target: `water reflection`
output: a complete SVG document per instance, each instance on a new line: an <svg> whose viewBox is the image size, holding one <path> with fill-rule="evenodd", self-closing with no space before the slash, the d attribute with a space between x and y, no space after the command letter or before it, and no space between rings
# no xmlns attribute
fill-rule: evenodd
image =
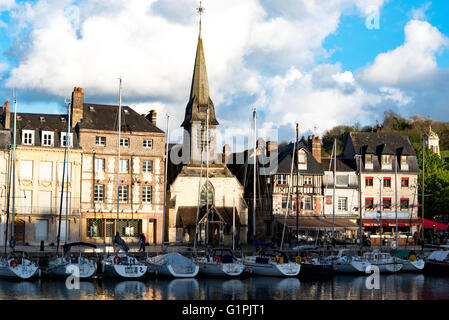
<svg viewBox="0 0 449 320"><path fill-rule="evenodd" d="M191 300L250 300L254 299L295 300L307 299L326 300L332 299L339 300L398 300L449 299L449 278L439 277L431 277L421 274L394 274L388 275L380 274L380 289L369 290L366 285L367 276L339 275L330 280L322 281L301 281L296 278L252 277L237 279L214 278L182 279L164 279L155 278L138 281L118 281L110 279L87 281L80 282L80 290L68 290L65 284L65 280L38 280L27 282L0 280L0 299L57 299L80 300L94 299L101 300L106 299L129 300L172 300L176 299Z"/></svg>

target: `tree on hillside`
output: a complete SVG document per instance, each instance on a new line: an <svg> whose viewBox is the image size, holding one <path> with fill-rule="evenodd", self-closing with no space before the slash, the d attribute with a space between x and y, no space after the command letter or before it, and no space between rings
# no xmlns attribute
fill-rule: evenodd
<svg viewBox="0 0 449 320"><path fill-rule="evenodd" d="M445 216L449 215L449 165L430 149L426 148L425 150L424 159L425 166L424 171L424 187L425 195L424 211L426 218L432 219L436 216ZM422 183L422 148L420 147L415 150L418 158L419 174L418 180L419 188L419 202L421 205Z"/></svg>

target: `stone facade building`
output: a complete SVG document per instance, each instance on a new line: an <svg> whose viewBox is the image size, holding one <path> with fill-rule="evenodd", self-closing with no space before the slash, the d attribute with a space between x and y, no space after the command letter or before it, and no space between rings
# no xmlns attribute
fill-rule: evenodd
<svg viewBox="0 0 449 320"><path fill-rule="evenodd" d="M119 208L120 212L118 226L120 234L126 242L138 242L140 233L144 234L149 243L162 243L162 228L164 189L164 175L165 133L156 126L156 114L153 109L148 115L140 115L128 106L122 106L121 123L120 150L120 161L117 165L118 145L118 106L84 103L84 95L81 88L75 88L72 95L72 128L78 133L82 155L81 186L82 194L80 203L81 207L82 240L95 243L111 243L115 234L117 223L117 197L119 197ZM117 169L119 169L119 187L117 183Z"/></svg>
<svg viewBox="0 0 449 320"><path fill-rule="evenodd" d="M418 202L418 168L416 154L407 136L398 134L377 132L354 132L349 134L342 156L345 159L357 159L357 167L361 171L362 191L362 205L363 225L365 230L372 235L372 241L376 241L380 232L391 235L394 231L396 224L396 211L398 216L399 232L415 232L419 223L417 206ZM362 167L358 164L361 156ZM397 168L397 181L394 177ZM400 239L400 243L405 241Z"/></svg>
<svg viewBox="0 0 449 320"><path fill-rule="evenodd" d="M248 208L243 196L243 187L238 180L222 162L217 153L216 138L216 128L219 124L216 118L214 105L209 95L209 87L201 31L198 40L192 83L184 120L181 126L184 128L184 138L182 148L176 146L171 149L169 177L170 186L167 196L168 215L166 224L168 241L194 243L196 229L199 242L214 245L230 245L232 241L232 228L235 223L237 238L241 244L246 243L247 231ZM174 157L179 154L183 161L179 164L175 164ZM207 159L209 163L209 168L207 173L206 166ZM206 239L206 230L210 231Z"/></svg>
<svg viewBox="0 0 449 320"><path fill-rule="evenodd" d="M14 237L17 244L23 244L38 245L42 240L46 244L56 244L58 232L59 218L61 213L63 221L61 225L60 238L63 242L66 238L66 230L65 223L67 211L68 231L68 241L76 241L80 239L81 225L79 208L80 200L81 149L79 145L79 137L75 130L71 129L67 140L67 114L43 114L17 113L16 122L15 184L15 194L11 195L15 201L15 233ZM12 134L14 115L6 106L3 112L3 127ZM62 181L64 166L65 145L68 141L69 151L62 203L61 199ZM65 188L68 178L68 190ZM10 143L14 141L11 136ZM69 199L67 206L65 201Z"/></svg>

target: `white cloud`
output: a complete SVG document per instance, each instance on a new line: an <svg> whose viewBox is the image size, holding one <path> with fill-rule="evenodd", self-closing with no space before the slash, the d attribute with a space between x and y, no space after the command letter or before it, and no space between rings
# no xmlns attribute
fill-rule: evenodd
<svg viewBox="0 0 449 320"><path fill-rule="evenodd" d="M426 11L430 8L431 4L431 2L428 2L416 9L412 9L411 14L412 18L416 20L426 20Z"/></svg>
<svg viewBox="0 0 449 320"><path fill-rule="evenodd" d="M0 0L0 12L9 10L14 7L16 6L15 1L16 0Z"/></svg>
<svg viewBox="0 0 449 320"><path fill-rule="evenodd" d="M406 86L418 83L418 80L422 80L435 74L438 70L436 59L438 52L449 44L449 39L436 28L425 21L415 20L410 20L405 27L405 40L404 44L391 51L379 54L375 59L373 64L359 71L360 78L369 83L378 84L382 84L390 86Z"/></svg>

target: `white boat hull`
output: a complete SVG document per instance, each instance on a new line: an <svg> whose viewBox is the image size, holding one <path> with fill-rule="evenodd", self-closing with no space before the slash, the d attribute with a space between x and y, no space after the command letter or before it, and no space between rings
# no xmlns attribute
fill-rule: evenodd
<svg viewBox="0 0 449 320"><path fill-rule="evenodd" d="M374 266L378 267L380 272L383 273L396 273L400 271L403 267L403 264L401 263L370 263Z"/></svg>
<svg viewBox="0 0 449 320"><path fill-rule="evenodd" d="M371 265L369 262L357 261L350 261L352 262L344 263L335 263L334 268L335 272L340 273L366 273L367 268Z"/></svg>
<svg viewBox="0 0 449 320"><path fill-rule="evenodd" d="M72 275L77 268L79 268L79 275L78 275L80 279L86 279L92 277L95 273L97 269L96 264L84 263L79 264L77 263L70 263L66 262L68 263L63 263L55 265L50 267L49 272L51 275L65 277Z"/></svg>
<svg viewBox="0 0 449 320"><path fill-rule="evenodd" d="M163 264L165 265L150 263L152 262L147 262L148 267L150 271L154 272L158 275L177 278L191 278L196 277L199 271L199 265L191 265L193 266L188 265L180 267L178 266L175 267L169 264Z"/></svg>
<svg viewBox="0 0 449 320"><path fill-rule="evenodd" d="M296 263L291 262L282 264L271 261L267 263L257 263L254 261L248 260L244 261L245 268L249 273L253 275L283 277L293 277L298 276L300 271L301 265Z"/></svg>
<svg viewBox="0 0 449 320"><path fill-rule="evenodd" d="M147 266L143 264L127 265L115 264L108 261L102 261L103 271L103 275L107 277L121 278L128 279L134 279L143 277L147 271Z"/></svg>
<svg viewBox="0 0 449 320"><path fill-rule="evenodd" d="M198 266L199 266L200 274L214 276L220 276L237 277L241 275L246 267L241 263L228 263L206 262L197 262Z"/></svg>
<svg viewBox="0 0 449 320"><path fill-rule="evenodd" d="M39 268L36 264L30 261L25 259L24 263L19 264L15 267L11 266L11 262L13 259L8 260L4 261L0 264L0 277L5 278L23 280L31 279L38 274Z"/></svg>
<svg viewBox="0 0 449 320"><path fill-rule="evenodd" d="M403 267L402 267L401 271L408 272L416 272L421 271L424 269L425 265L425 261L421 259L419 259L414 261L406 260L402 260Z"/></svg>

